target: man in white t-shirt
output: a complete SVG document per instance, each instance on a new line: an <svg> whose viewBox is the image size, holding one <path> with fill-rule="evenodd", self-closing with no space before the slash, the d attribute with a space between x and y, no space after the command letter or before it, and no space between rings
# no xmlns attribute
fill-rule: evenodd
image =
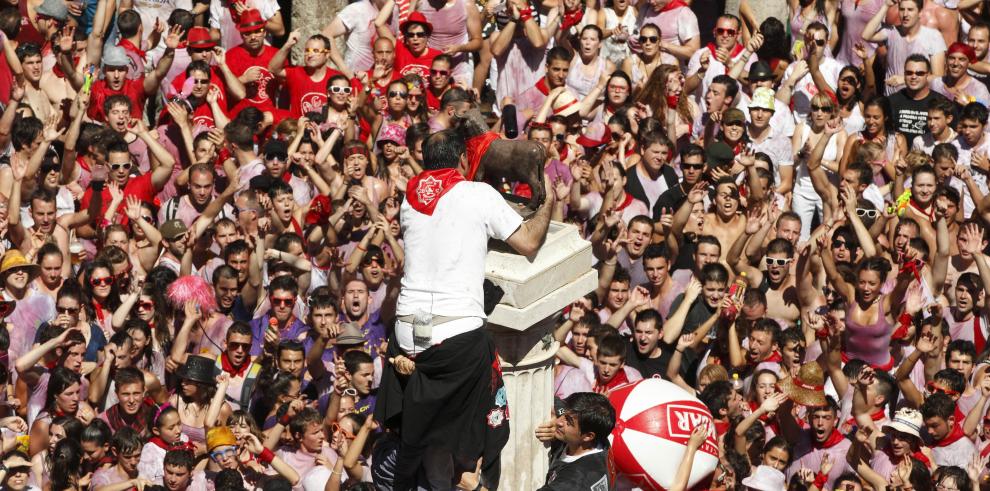
<svg viewBox="0 0 990 491"><path fill-rule="evenodd" d="M741 34L741 22L739 18L729 13L718 17L714 31L715 43L702 47L694 53L688 63L687 76L685 83L685 91L692 93L701 110L706 110L705 95L708 87L715 77L728 73L728 68L743 60L745 64L744 69L748 70L751 64L756 61L756 56L745 49L738 41ZM704 61L707 58L707 67Z"/></svg>
<svg viewBox="0 0 990 491"><path fill-rule="evenodd" d="M939 30L922 25L920 13L924 5L924 0L900 0L896 2L900 22L899 26L881 26L888 8L880 8L863 30L863 39L868 42L887 44L885 81L886 85L885 95L889 95L903 88L904 65L910 55L919 54L927 56L931 63L931 76L938 77L944 75L946 43ZM895 0L886 0L885 5L889 7L895 4Z"/></svg>
<svg viewBox="0 0 990 491"><path fill-rule="evenodd" d="M449 489L461 472L472 470L482 454L496 456L508 438L509 414L491 334L485 329L484 288L485 259L490 239L502 240L522 255L535 255L545 237L555 199L548 188L547 199L526 223L492 186L463 180L469 168L464 139L454 130L445 130L432 135L423 143L424 171L410 180L400 214L405 253L404 271L397 306L394 338L388 344L389 363L385 370L376 404L375 419L398 431L402 439L393 487L405 490L421 471L432 488ZM499 463L484 459L480 475L488 488L497 488Z"/></svg>
<svg viewBox="0 0 990 491"><path fill-rule="evenodd" d="M799 121L806 121L811 111L811 101L813 97L826 88L835 95L839 74L844 66L831 56L828 45L829 33L827 27L819 22L814 22L805 29L804 42L806 54L805 59L789 65L783 77L784 82L778 95L782 100L790 102L794 116Z"/></svg>
<svg viewBox="0 0 990 491"><path fill-rule="evenodd" d="M376 33L374 21L378 14L381 7L385 4L385 0L359 0L348 5L340 11L331 23L322 30L322 34L331 39L347 34L345 59L346 65L355 72L371 70L374 64L373 47L373 41Z"/></svg>

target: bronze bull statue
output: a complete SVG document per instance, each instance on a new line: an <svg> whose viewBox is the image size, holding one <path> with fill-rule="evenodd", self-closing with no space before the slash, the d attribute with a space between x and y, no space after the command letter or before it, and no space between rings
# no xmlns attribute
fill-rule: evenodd
<svg viewBox="0 0 990 491"><path fill-rule="evenodd" d="M526 206L534 211L545 201L544 168L547 157L547 152L544 146L538 142L527 140L512 140L504 139L497 133L492 132L485 121L484 117L477 108L472 108L456 119L455 126L465 139L470 169L467 178L474 181L485 181L491 183L500 191L499 181L504 178L508 182L526 183L533 192ZM508 201L526 203L524 198L514 195L502 193Z"/></svg>

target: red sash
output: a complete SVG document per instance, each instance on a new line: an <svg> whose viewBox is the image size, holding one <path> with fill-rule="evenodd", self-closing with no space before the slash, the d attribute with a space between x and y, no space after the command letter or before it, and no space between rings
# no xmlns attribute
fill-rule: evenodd
<svg viewBox="0 0 990 491"><path fill-rule="evenodd" d="M941 440L934 442L933 447L946 447L954 443L964 437L965 435L962 428L960 424L956 423L953 427L951 431L946 437Z"/></svg>
<svg viewBox="0 0 990 491"><path fill-rule="evenodd" d="M431 217L440 199L457 184L466 179L455 169L441 169L422 172L408 181L406 192L406 198L414 209Z"/></svg>
<svg viewBox="0 0 990 491"><path fill-rule="evenodd" d="M813 446L816 450L829 449L842 442L845 438L840 432L838 432L834 427L832 432L826 440L826 441L820 443L816 441L811 442Z"/></svg>
<svg viewBox="0 0 990 491"><path fill-rule="evenodd" d="M483 134L470 138L466 142L466 151L469 163L469 171L465 179L473 181L480 165L480 160L487 151L492 142L499 139L499 134L490 131Z"/></svg>

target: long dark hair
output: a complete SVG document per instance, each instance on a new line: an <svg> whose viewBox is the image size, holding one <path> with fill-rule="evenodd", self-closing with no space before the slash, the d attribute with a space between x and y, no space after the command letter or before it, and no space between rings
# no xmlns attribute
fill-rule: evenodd
<svg viewBox="0 0 990 491"><path fill-rule="evenodd" d="M95 313L91 304L95 298L93 294L93 287L91 283L93 272L97 269L106 269L113 278L113 267L108 261L101 259L95 259L84 266L81 272L82 278L81 288L86 295L88 300L86 303L90 314L90 318L95 318ZM110 291L106 299L103 303L103 308L113 311L120 306L119 286L115 279L110 286Z"/></svg>
<svg viewBox="0 0 990 491"><path fill-rule="evenodd" d="M68 438L63 438L56 446L52 454L52 467L51 472L52 490L57 491L74 490L76 488L80 466L82 458L82 450L81 445L78 441Z"/></svg>
<svg viewBox="0 0 990 491"><path fill-rule="evenodd" d="M865 87L865 77L862 71L857 67L853 65L847 65L840 70L839 76L840 80L846 73L853 75L857 81L856 91L854 93L853 97L846 101L841 100L838 90L836 91L836 95L840 108L850 109L858 102L862 100L864 85Z"/></svg>
<svg viewBox="0 0 990 491"><path fill-rule="evenodd" d="M146 321L138 318L130 318L124 323L123 330L129 334L131 330L140 330L147 340L146 344L139 356L144 362L144 368L151 371L153 362L153 350L154 338L151 329ZM136 364L136 359L131 362Z"/></svg>
<svg viewBox="0 0 990 491"><path fill-rule="evenodd" d="M80 383L80 375L69 369L58 365L51 373L48 382L44 408L51 416L55 416L56 408L55 400L57 396L63 392L72 385Z"/></svg>

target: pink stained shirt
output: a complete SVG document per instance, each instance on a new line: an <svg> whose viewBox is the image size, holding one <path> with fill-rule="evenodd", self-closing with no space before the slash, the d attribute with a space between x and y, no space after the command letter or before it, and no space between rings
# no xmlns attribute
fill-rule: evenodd
<svg viewBox="0 0 990 491"><path fill-rule="evenodd" d="M276 451L276 455L297 471L300 476L303 476L312 469L318 465L315 460L315 455L309 453L301 449L294 449L286 447L281 447ZM320 453L321 456L333 465L338 458L336 452L331 449L327 443L324 443ZM301 483L293 487L293 491L303 491Z"/></svg>
<svg viewBox="0 0 990 491"><path fill-rule="evenodd" d="M787 478L790 479L799 469L803 467L815 470L820 469L823 456L828 453L834 465L828 475L828 485L830 489L836 479L849 469L846 459L846 455L851 447L852 442L847 438L827 449L815 449L812 444L812 434L810 430L805 430L794 448L792 462L787 471Z"/></svg>

